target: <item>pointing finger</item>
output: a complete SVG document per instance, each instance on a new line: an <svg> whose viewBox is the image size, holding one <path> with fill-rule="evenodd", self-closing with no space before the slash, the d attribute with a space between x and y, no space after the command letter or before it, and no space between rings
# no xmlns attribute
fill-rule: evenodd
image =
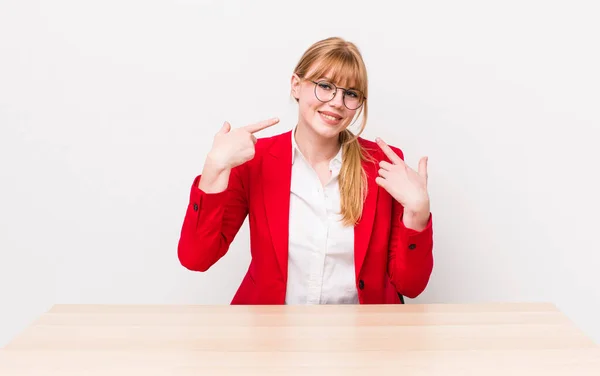
<svg viewBox="0 0 600 376"><path fill-rule="evenodd" d="M275 117L270 119L259 122L254 124L248 125L243 128L250 133L254 133L262 130L278 123L279 119Z"/></svg>
<svg viewBox="0 0 600 376"><path fill-rule="evenodd" d="M403 162L401 158L381 139L379 138L376 139L377 143L384 152L389 159L393 164L402 164Z"/></svg>

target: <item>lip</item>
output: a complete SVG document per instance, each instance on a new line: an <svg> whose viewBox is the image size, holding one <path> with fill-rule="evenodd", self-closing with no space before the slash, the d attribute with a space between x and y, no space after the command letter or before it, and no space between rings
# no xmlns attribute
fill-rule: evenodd
<svg viewBox="0 0 600 376"><path fill-rule="evenodd" d="M317 111L320 112L322 114L330 116L335 117L339 120L340 120L344 117L340 115L339 114L327 111Z"/></svg>
<svg viewBox="0 0 600 376"><path fill-rule="evenodd" d="M318 111L321 119L325 124L332 126L338 126L341 122L342 120L338 115L330 113L323 111ZM325 115L335 116L336 117L335 121L330 118L325 117Z"/></svg>

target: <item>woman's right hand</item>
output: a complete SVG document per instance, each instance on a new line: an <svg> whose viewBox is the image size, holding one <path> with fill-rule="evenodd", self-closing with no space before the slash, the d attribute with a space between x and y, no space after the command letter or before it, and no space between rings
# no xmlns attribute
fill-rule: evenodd
<svg viewBox="0 0 600 376"><path fill-rule="evenodd" d="M244 163L252 159L255 154L255 145L257 141L254 133L276 124L280 121L277 117L261 122L232 130L230 124L226 122L215 136L212 147L206 159L198 186L204 193L217 193L222 192L227 189L231 169Z"/></svg>
<svg viewBox="0 0 600 376"><path fill-rule="evenodd" d="M206 161L215 168L223 170L229 170L250 160L255 156L255 145L257 141L253 134L278 123L279 118L271 118L271 119L232 130L229 123L225 122L214 138L212 148L209 153Z"/></svg>

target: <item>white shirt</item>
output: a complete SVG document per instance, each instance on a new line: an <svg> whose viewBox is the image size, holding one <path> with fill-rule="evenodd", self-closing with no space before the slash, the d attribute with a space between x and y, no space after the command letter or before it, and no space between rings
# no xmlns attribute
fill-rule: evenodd
<svg viewBox="0 0 600 376"><path fill-rule="evenodd" d="M328 183L323 187L316 172L303 156L298 147L294 137L295 129L291 132L292 142L292 166L290 200L288 271L286 298L286 304L357 304L358 300L355 279L354 254L354 227L342 225L340 210L339 173L342 165L342 150L330 161L331 177Z"/></svg>

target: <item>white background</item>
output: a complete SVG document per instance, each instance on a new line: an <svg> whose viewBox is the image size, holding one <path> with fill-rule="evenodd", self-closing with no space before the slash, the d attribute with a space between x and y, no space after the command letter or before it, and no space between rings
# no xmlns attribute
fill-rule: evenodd
<svg viewBox="0 0 600 376"><path fill-rule="evenodd" d="M592 1L434 1L314 1L288 2L104 0L95 2L2 0L0 10L0 347L55 303L229 303L249 263L248 232L245 224L227 256L206 273L192 273L178 264L177 243L192 180L200 172L214 134L226 119L235 127L279 115L283 122L260 135L286 132L296 123L297 109L289 94L289 78L302 52L317 40L336 35L355 42L363 53L370 74L370 118L365 138L379 137L402 149L413 168L421 155L428 155L435 238L435 270L427 290L414 302L550 301L568 315L584 332L600 343L600 298L599 183L600 76L599 7Z"/></svg>

